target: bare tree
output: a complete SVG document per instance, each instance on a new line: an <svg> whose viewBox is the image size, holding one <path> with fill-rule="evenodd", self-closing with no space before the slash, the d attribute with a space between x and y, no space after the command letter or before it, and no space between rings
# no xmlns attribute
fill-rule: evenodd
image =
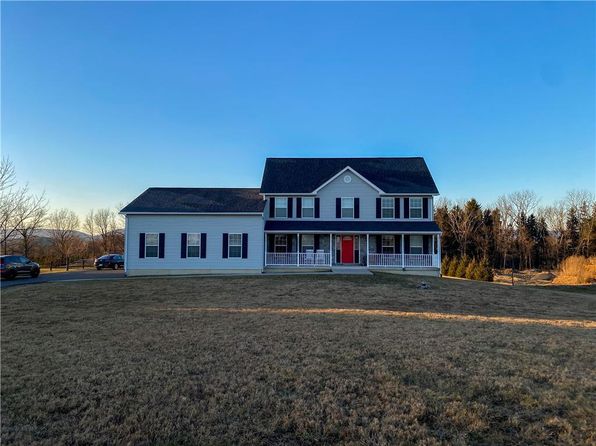
<svg viewBox="0 0 596 446"><path fill-rule="evenodd" d="M481 223L481 216L480 209L474 199L469 201L456 204L452 211L448 213L448 221L452 232L460 248L460 252L463 256L467 255L467 250L470 240Z"/></svg>
<svg viewBox="0 0 596 446"><path fill-rule="evenodd" d="M108 208L101 208L95 213L94 220L98 233L101 239L102 249L104 254L109 253L111 249L112 245L111 240L111 232L114 226L114 222L115 217L113 211Z"/></svg>
<svg viewBox="0 0 596 446"><path fill-rule="evenodd" d="M79 227L79 218L72 210L66 209L58 209L51 213L49 217L49 223L52 229L50 229L50 236L54 250L65 260L68 271L71 256L80 248L81 240L76 232Z"/></svg>
<svg viewBox="0 0 596 446"><path fill-rule="evenodd" d="M44 223L46 221L48 212L46 207L40 207L29 218L24 220L22 226L17 229L22 238L23 254L28 257L30 256L37 238L37 231Z"/></svg>
<svg viewBox="0 0 596 446"><path fill-rule="evenodd" d="M97 253L96 244L96 233L95 214L93 209L91 209L88 214L87 214L83 223L83 228L90 236L90 241L92 253L93 258L95 258Z"/></svg>
<svg viewBox="0 0 596 446"><path fill-rule="evenodd" d="M19 187L17 185L16 176L14 166L8 158L3 158L0 162L0 243L5 254L7 250L7 242L15 237L19 231L33 224L38 224L40 220L46 212L47 208L47 201L43 193L40 195L31 194L27 185Z"/></svg>

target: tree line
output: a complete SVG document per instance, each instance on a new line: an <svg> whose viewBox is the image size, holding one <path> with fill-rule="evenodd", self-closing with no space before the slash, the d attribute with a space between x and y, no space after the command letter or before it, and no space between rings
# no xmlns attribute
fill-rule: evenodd
<svg viewBox="0 0 596 446"><path fill-rule="evenodd" d="M446 199L439 199L435 208L435 218L442 231L442 255L450 259L473 259L479 262L487 262L492 268L539 269L554 269L567 257L574 255L588 257L596 255L596 203L592 192L584 190L569 191L564 199L545 206L540 206L540 200L534 191L523 190L500 196L493 206L482 207L474 198L456 203Z"/></svg>
<svg viewBox="0 0 596 446"><path fill-rule="evenodd" d="M14 164L7 158L0 160L0 249L2 254L20 254L34 259L42 264L67 265L81 259L90 259L108 253L122 253L124 248L123 217L118 214L120 206L112 208L93 209L82 219L71 209L51 209L45 194L33 194L27 185L18 185Z"/></svg>

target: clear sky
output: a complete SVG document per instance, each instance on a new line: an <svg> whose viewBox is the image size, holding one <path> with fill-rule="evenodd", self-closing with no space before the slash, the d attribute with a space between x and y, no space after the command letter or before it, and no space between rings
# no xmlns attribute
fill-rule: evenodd
<svg viewBox="0 0 596 446"><path fill-rule="evenodd" d="M546 201L561 198L569 188L595 189L596 140L595 3L156 3L12 3L2 2L2 154L13 159L20 179L47 193L53 207L70 207L83 215L90 207L103 207L129 201L149 186L259 186L266 156L425 156L442 195L455 199L473 196L487 204L503 193L526 188L533 189Z"/></svg>

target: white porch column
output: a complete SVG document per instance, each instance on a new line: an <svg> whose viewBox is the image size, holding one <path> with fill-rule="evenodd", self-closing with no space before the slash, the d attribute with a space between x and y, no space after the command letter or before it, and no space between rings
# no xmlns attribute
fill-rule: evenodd
<svg viewBox="0 0 596 446"><path fill-rule="evenodd" d="M332 244L333 236L331 232L329 235L330 236L329 241L329 247L330 261L329 266L332 267L333 263L333 249Z"/></svg>
<svg viewBox="0 0 596 446"><path fill-rule="evenodd" d="M300 235L298 232L297 237L297 266L301 265L300 264Z"/></svg>
<svg viewBox="0 0 596 446"><path fill-rule="evenodd" d="M264 235L264 266L267 266L267 261L268 243L268 235L266 232Z"/></svg>
<svg viewBox="0 0 596 446"><path fill-rule="evenodd" d="M401 235L401 243L400 245L401 251L402 269L405 270L405 263L404 248L405 238L403 232Z"/></svg>
<svg viewBox="0 0 596 446"><path fill-rule="evenodd" d="M441 267L442 264L441 259L441 234L438 234L437 237L437 258L440 276L442 274Z"/></svg>
<svg viewBox="0 0 596 446"><path fill-rule="evenodd" d="M366 266L369 267L369 257L370 253L369 246L369 235L367 232L366 237Z"/></svg>

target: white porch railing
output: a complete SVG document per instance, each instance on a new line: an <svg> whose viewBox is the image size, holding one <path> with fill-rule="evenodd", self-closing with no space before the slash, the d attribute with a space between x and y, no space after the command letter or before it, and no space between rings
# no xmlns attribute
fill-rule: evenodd
<svg viewBox="0 0 596 446"><path fill-rule="evenodd" d="M369 256L369 266L380 267L438 267L438 254L403 254L403 264L402 261L402 254L379 254L371 253Z"/></svg>
<svg viewBox="0 0 596 446"><path fill-rule="evenodd" d="M290 266L305 267L330 266L330 253L266 253L266 266Z"/></svg>

